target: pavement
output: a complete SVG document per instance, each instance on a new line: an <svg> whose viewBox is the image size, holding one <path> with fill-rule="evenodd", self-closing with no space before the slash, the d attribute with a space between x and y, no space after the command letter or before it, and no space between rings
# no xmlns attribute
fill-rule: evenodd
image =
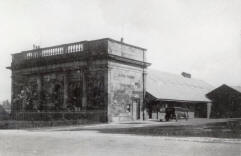
<svg viewBox="0 0 241 156"><path fill-rule="evenodd" d="M157 120L153 120L135 121L127 121L115 123L106 123L83 125L64 126L53 127L37 128L28 128L28 130L35 130L48 131L67 130L86 129L100 129L119 128L124 128L139 127L158 126L167 126L174 125L178 126L187 125L199 125L203 124L214 123L225 122L231 120L235 120L233 119L210 119L196 118L194 119L184 120L180 120L177 122L173 120L174 121L168 122L161 122Z"/></svg>
<svg viewBox="0 0 241 156"><path fill-rule="evenodd" d="M79 155L92 156L124 156L128 155L135 156L157 155L172 156L191 156L195 155L206 156L225 156L229 155L236 156L241 156L241 139L227 139L219 138L197 137L174 137L152 136L144 136L125 134L120 134L100 133L97 129L103 128L103 129L116 127L121 128L140 126L161 125L170 125L174 124L176 125L203 124L209 122L222 122L223 120L216 121L208 120L189 120L191 121L169 122L157 122L153 121L137 122L131 122L107 124L86 125L62 127L34 129L16 130L0 130L0 156L56 156L75 156Z"/></svg>

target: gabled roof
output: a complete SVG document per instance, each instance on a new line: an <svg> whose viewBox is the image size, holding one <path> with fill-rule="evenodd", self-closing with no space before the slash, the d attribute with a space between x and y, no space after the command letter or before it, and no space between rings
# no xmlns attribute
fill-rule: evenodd
<svg viewBox="0 0 241 156"><path fill-rule="evenodd" d="M237 91L241 93L241 86L228 86L230 87Z"/></svg>
<svg viewBox="0 0 241 156"><path fill-rule="evenodd" d="M210 102L210 101L207 97L206 99L206 94L211 91L214 87L204 81L191 78L186 78L180 75L163 72L156 70L149 69L147 72L147 81L146 88L147 92L153 96L158 99L166 100L179 101L202 102Z"/></svg>
<svg viewBox="0 0 241 156"><path fill-rule="evenodd" d="M225 84L222 85L212 90L208 93L207 94L207 95L210 99L213 93L214 94L218 91L219 91L227 92L226 88L227 89L237 92L241 94L241 86L229 86Z"/></svg>

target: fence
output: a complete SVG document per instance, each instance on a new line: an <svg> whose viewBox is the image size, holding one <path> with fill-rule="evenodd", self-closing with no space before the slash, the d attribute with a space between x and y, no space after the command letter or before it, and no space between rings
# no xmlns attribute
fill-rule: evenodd
<svg viewBox="0 0 241 156"><path fill-rule="evenodd" d="M17 112L13 113L11 117L12 117L13 120L17 120L32 121L48 121L67 120L83 120L101 122L106 122L107 120L107 112L102 110L91 110L93 111L88 111L70 112Z"/></svg>

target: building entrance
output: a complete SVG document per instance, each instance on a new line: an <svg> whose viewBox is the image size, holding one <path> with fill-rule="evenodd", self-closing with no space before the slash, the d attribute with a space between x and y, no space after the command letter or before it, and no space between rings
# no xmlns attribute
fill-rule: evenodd
<svg viewBox="0 0 241 156"><path fill-rule="evenodd" d="M133 120L137 120L140 119L140 99L133 99L132 102L132 114Z"/></svg>

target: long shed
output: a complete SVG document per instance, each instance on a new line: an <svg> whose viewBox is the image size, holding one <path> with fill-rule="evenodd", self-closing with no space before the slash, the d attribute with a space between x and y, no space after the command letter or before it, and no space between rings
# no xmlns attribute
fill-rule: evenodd
<svg viewBox="0 0 241 156"><path fill-rule="evenodd" d="M146 96L147 110L150 118L158 119L162 119L164 114L165 107L181 107L189 109L189 118L199 117L203 117L204 118L209 117L211 106L211 100L206 97L206 94L211 91L214 87L204 81L189 77L183 77L186 76L163 72L157 70L149 69L148 72L147 79Z"/></svg>

